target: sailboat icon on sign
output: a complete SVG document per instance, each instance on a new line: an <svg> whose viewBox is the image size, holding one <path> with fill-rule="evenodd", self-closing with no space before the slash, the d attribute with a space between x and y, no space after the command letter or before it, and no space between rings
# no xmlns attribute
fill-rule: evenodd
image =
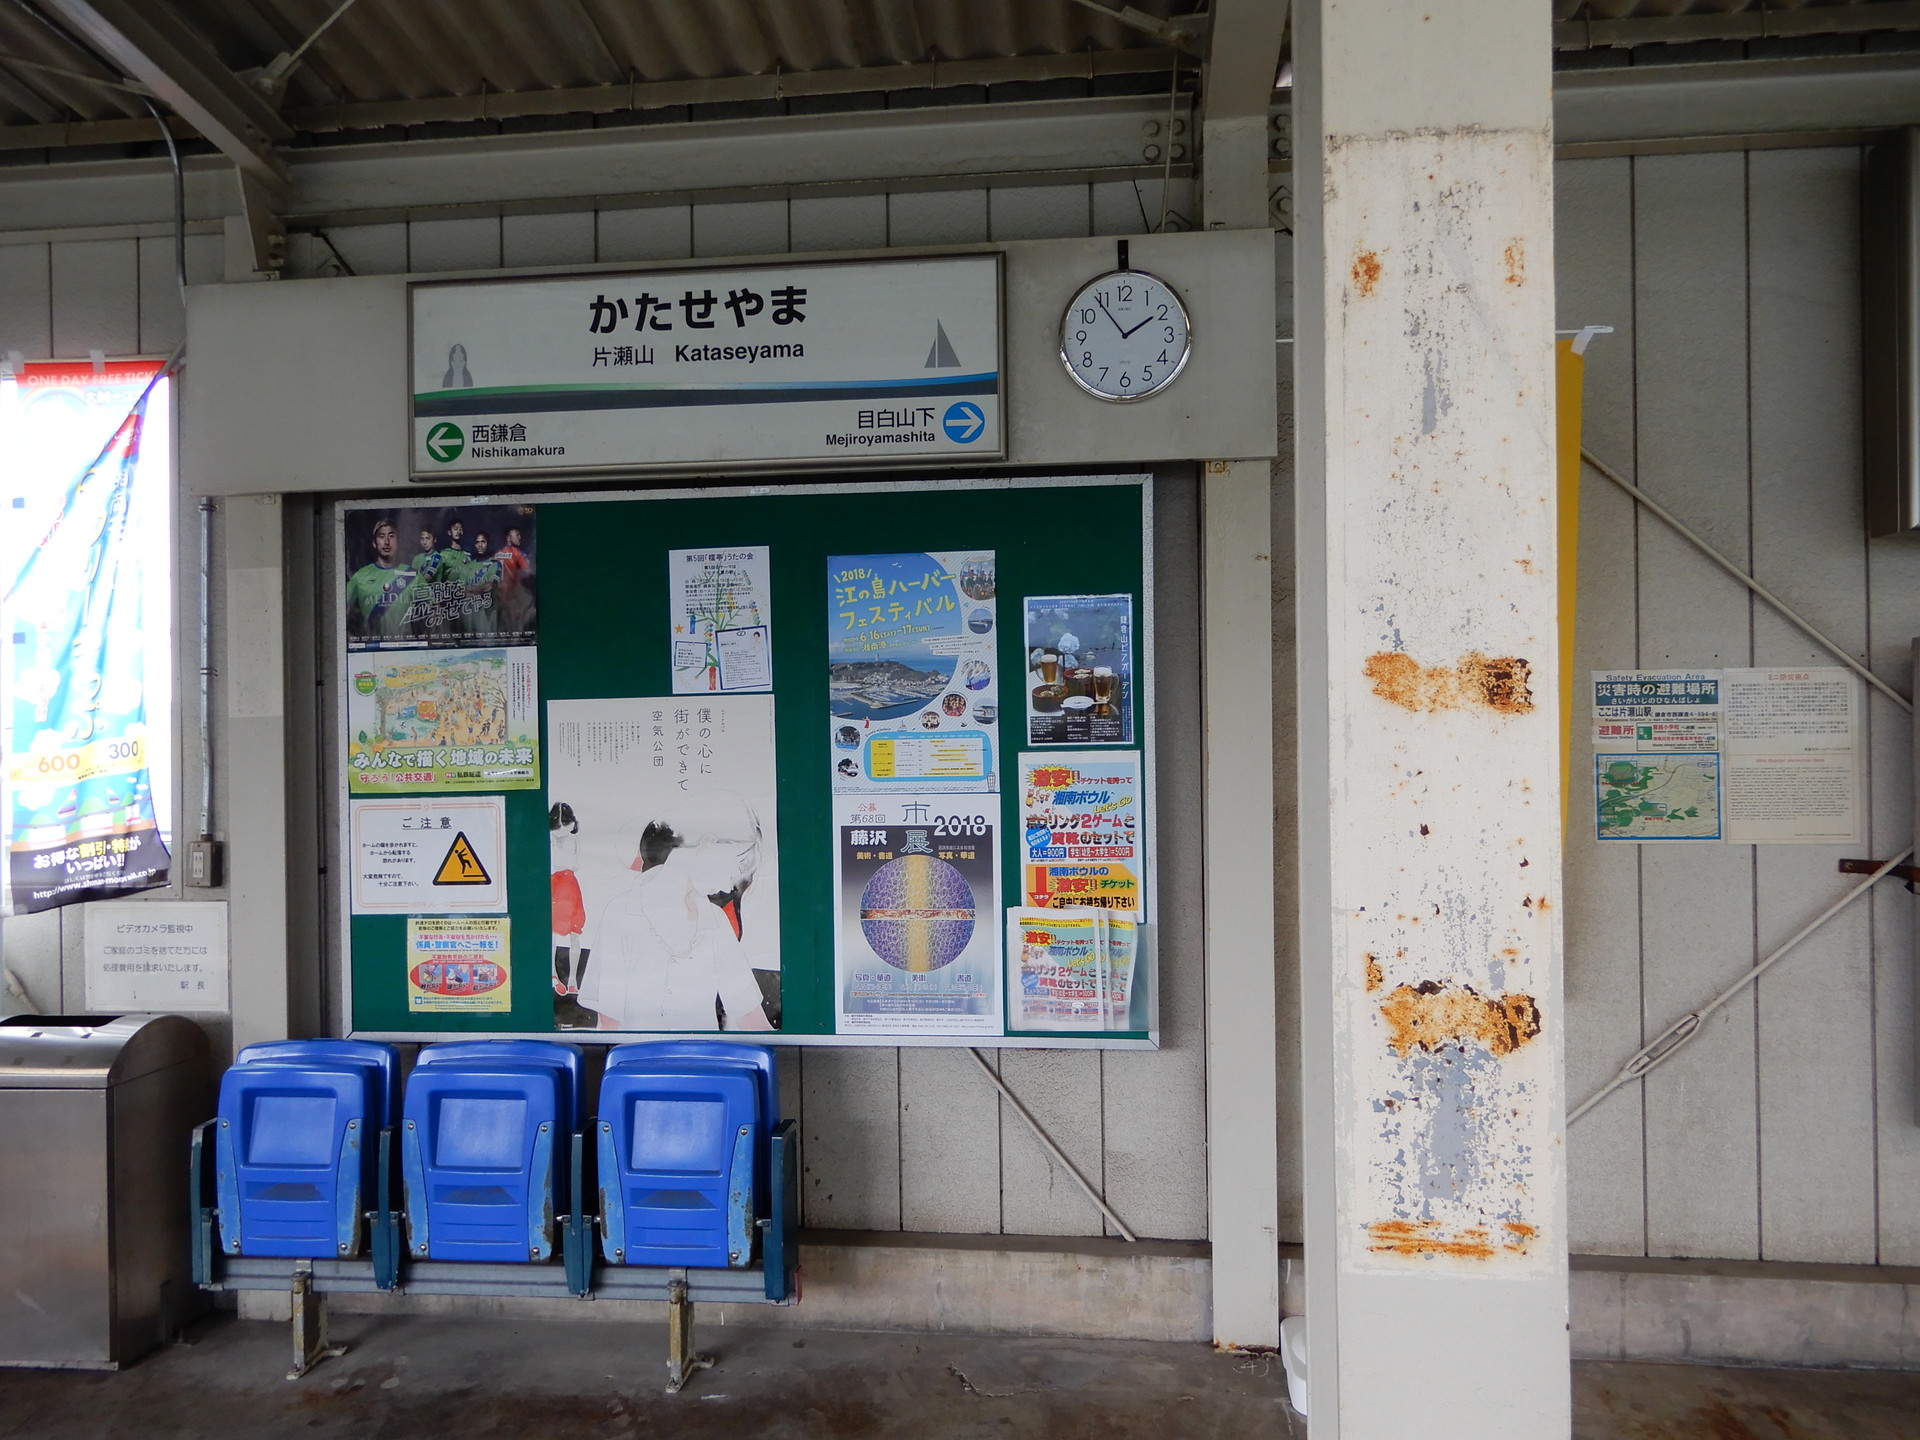
<svg viewBox="0 0 1920 1440"><path fill-rule="evenodd" d="M936 319L936 337L923 368L960 368L960 362L941 323Z"/></svg>

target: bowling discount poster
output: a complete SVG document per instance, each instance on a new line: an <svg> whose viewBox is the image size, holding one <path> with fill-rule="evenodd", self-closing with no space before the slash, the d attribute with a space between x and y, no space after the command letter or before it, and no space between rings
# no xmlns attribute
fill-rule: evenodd
<svg viewBox="0 0 1920 1440"><path fill-rule="evenodd" d="M996 796L942 795L902 798L843 800L837 813L835 867L839 911L836 937L837 1033L996 1036L1002 1034L999 871L995 841Z"/></svg>

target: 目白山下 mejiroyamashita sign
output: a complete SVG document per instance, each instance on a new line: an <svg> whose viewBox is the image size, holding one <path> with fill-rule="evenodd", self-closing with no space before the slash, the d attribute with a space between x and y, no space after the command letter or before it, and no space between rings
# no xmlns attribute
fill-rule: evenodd
<svg viewBox="0 0 1920 1440"><path fill-rule="evenodd" d="M502 471L599 470L671 465L747 465L785 461L896 462L928 457L996 458L1004 453L999 258L989 255L871 262L620 273L515 281L421 283L412 287L412 473L421 478Z"/></svg>

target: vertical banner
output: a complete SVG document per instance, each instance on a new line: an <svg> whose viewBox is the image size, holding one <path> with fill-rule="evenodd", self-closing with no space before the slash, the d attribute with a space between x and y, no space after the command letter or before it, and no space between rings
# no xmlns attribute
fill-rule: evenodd
<svg viewBox="0 0 1920 1440"><path fill-rule="evenodd" d="M156 815L150 767L155 760L146 707L147 621L163 636L167 617L145 615L139 553L152 541L129 524L154 367L140 367L138 398L91 464L81 464L57 495L57 509L11 535L0 570L0 639L4 640L0 693L4 698L4 763L0 777L7 835L7 910L22 913L125 894L165 884L170 862ZM8 424L9 440L24 447L20 425Z"/></svg>

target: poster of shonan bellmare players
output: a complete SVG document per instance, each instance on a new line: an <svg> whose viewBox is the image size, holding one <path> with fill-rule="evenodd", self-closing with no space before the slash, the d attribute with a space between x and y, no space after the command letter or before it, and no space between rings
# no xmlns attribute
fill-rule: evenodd
<svg viewBox="0 0 1920 1440"><path fill-rule="evenodd" d="M345 513L346 631L350 650L531 645L537 628L537 575L533 506L502 504L431 508L356 508Z"/></svg>

